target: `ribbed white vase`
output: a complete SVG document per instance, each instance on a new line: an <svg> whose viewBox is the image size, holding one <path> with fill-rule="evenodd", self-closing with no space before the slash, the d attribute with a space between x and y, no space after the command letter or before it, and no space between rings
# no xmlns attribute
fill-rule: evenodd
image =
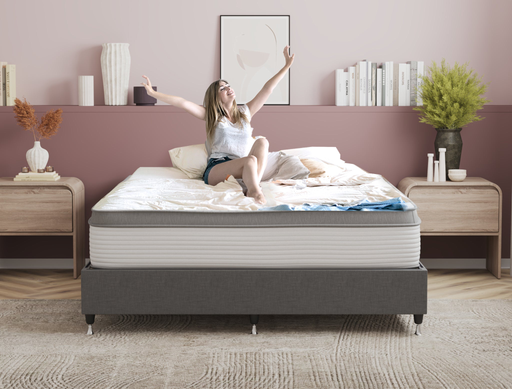
<svg viewBox="0 0 512 389"><path fill-rule="evenodd" d="M105 101L105 105L127 105L128 98L129 78L131 59L128 47L129 43L104 43L101 55L101 64Z"/></svg>
<svg viewBox="0 0 512 389"><path fill-rule="evenodd" d="M26 156L27 161L31 171L36 173L38 169L45 169L47 165L49 158L49 154L47 150L42 148L39 141L35 141L33 148L27 151Z"/></svg>

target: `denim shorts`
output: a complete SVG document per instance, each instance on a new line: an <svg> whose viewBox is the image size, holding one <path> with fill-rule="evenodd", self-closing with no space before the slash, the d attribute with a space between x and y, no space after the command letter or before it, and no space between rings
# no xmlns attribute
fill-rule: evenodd
<svg viewBox="0 0 512 389"><path fill-rule="evenodd" d="M219 164L226 162L233 160L232 159L228 157L223 157L219 158L210 158L208 161L207 166L203 175L203 180L207 185L208 183L208 177L210 172L213 167Z"/></svg>

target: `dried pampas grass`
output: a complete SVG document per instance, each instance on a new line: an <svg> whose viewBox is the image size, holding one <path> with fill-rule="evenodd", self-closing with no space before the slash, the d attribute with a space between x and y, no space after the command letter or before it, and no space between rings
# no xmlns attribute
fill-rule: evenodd
<svg viewBox="0 0 512 389"><path fill-rule="evenodd" d="M25 98L23 102L16 97L14 109L15 117L19 125L32 132L34 136L34 141L40 141L41 137L47 139L56 134L62 122L62 109L52 110L49 111L42 117L40 123L35 115L35 111Z"/></svg>

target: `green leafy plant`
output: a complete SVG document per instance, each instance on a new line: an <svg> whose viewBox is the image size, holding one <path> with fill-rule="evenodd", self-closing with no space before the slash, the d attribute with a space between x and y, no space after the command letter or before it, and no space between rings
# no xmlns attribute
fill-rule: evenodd
<svg viewBox="0 0 512 389"><path fill-rule="evenodd" d="M434 62L427 72L427 76L421 76L422 84L418 91L423 100L423 106L419 106L413 109L420 112L420 122L431 125L437 129L452 129L461 128L473 122L482 120L484 118L476 115L477 111L490 101L481 96L487 91L487 84L482 84L481 78L472 70L467 70L467 64L461 65L455 64L451 69L443 58L440 67Z"/></svg>

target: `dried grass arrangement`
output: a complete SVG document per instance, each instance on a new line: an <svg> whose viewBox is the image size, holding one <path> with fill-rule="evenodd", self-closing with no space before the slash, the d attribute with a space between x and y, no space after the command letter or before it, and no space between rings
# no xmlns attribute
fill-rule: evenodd
<svg viewBox="0 0 512 389"><path fill-rule="evenodd" d="M41 137L47 139L56 134L62 121L62 109L52 110L45 113L39 122L36 116L35 111L25 98L23 102L16 97L14 109L15 117L19 125L23 127L27 131L31 131L34 137L34 141L40 141Z"/></svg>

